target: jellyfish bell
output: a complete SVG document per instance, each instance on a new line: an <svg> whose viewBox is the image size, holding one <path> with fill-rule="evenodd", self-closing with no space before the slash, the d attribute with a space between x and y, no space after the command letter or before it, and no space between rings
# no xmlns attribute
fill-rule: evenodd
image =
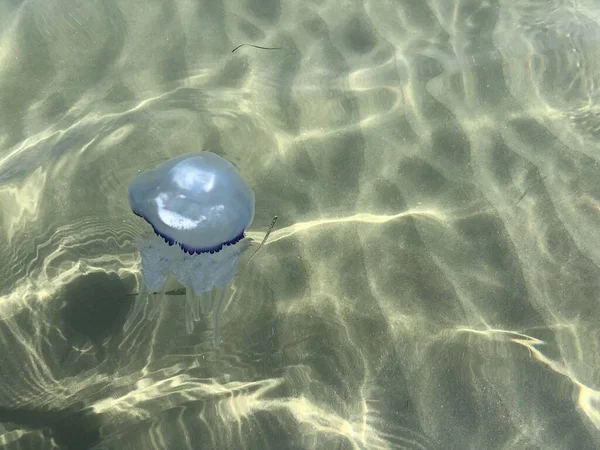
<svg viewBox="0 0 600 450"><path fill-rule="evenodd" d="M207 312L212 308L214 341L219 342L219 318L225 292L232 283L240 256L250 245L251 240L244 235L253 220L255 209L255 197L252 190L232 163L211 152L203 151L180 155L136 176L128 188L128 197L132 211L151 225L155 235L145 239L138 239L137 245L141 255L141 269L146 288L149 293L157 291L162 295L168 278L172 277L186 288L186 328L189 334L193 331L195 321L200 320L200 311ZM149 297L140 292L133 311L124 327L129 328L135 318L144 308ZM156 314L156 299L150 313L150 319Z"/></svg>

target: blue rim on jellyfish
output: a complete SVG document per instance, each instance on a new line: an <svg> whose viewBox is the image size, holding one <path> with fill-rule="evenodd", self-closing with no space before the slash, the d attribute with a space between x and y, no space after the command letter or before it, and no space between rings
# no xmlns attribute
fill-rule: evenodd
<svg viewBox="0 0 600 450"><path fill-rule="evenodd" d="M139 239L138 246L141 256L141 267L146 289L150 292L158 291L163 293L168 277L172 276L186 288L186 330L191 333L202 312L212 310L215 344L220 341L219 318L225 290L231 285L240 255L249 247L251 240L244 235L254 218L255 208L255 197L253 191L232 163L211 152L204 151L180 155L136 176L128 188L128 198L132 211L151 225L155 235L148 239ZM128 329L137 315L143 311L148 297L141 291L133 311L124 327ZM150 318L156 315L159 305L156 299L150 313Z"/></svg>
<svg viewBox="0 0 600 450"><path fill-rule="evenodd" d="M217 252L223 248L221 247L228 245L232 245L242 240L245 236L245 231L243 231L237 236L229 241L223 243L217 246L209 248L191 248L182 242L178 242L174 240L174 239L158 230L154 225L144 217L136 213L140 217L144 218L152 227L156 235L164 239L165 242L171 246L175 244L178 244L182 251L191 255L193 254L208 253L212 254Z"/></svg>

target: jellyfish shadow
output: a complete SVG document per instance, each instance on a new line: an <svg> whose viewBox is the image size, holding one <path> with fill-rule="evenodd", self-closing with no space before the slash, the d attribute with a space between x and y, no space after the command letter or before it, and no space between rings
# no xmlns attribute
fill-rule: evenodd
<svg viewBox="0 0 600 450"><path fill-rule="evenodd" d="M65 409L55 410L48 410L32 408L9 408L0 406L0 422L13 424L20 427L33 430L39 430L47 439L52 438L60 450L79 450L90 449L100 441L100 417L92 412L90 408L85 408L81 402Z"/></svg>
<svg viewBox="0 0 600 450"><path fill-rule="evenodd" d="M123 325L132 306L134 299L130 294L135 283L134 278L122 280L116 273L94 272L76 278L63 289L60 295L60 307L59 314L62 331L69 344L60 361L62 365L72 355L73 349L89 343L93 346L98 364L105 362L108 355L116 356L123 333Z"/></svg>

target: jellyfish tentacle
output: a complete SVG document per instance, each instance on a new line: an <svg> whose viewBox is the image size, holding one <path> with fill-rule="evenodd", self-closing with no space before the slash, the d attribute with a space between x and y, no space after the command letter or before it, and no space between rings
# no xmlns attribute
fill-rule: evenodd
<svg viewBox="0 0 600 450"><path fill-rule="evenodd" d="M213 312L213 344L218 347L221 343L221 336L220 321L222 310L224 306L224 302L226 295L226 289L217 289L215 299L215 308Z"/></svg>
<svg viewBox="0 0 600 450"><path fill-rule="evenodd" d="M143 314L147 301L148 294L146 285L141 279L138 286L140 286L138 295L136 297L133 308L124 324L123 329L126 332L131 328L133 324L139 316Z"/></svg>
<svg viewBox="0 0 600 450"><path fill-rule="evenodd" d="M148 317L149 320L154 320L158 316L161 309L164 298L164 294L161 290L160 292L149 295L149 301L150 307Z"/></svg>
<svg viewBox="0 0 600 450"><path fill-rule="evenodd" d="M200 306L198 301L195 297L193 289L189 286L186 286L186 301L190 308L192 319L196 322L200 320Z"/></svg>

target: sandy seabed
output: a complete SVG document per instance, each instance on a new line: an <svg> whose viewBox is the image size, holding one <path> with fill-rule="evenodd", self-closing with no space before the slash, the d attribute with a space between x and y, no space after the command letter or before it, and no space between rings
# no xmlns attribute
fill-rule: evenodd
<svg viewBox="0 0 600 450"><path fill-rule="evenodd" d="M596 1L520 0L277 1L27 0L0 3L0 449L236 449L584 450L600 448L600 309L597 304L600 281L600 114L598 80L600 69L600 12ZM185 329L185 295L167 294L156 318L139 320L124 333L123 326L139 287L139 255L133 241L151 230L129 210L125 187L139 172L181 153L211 149L234 163L255 191L258 209L248 236L260 243L274 215L279 217L275 231L232 286L222 320L222 345L212 346L209 317L199 322L190 336Z"/></svg>

